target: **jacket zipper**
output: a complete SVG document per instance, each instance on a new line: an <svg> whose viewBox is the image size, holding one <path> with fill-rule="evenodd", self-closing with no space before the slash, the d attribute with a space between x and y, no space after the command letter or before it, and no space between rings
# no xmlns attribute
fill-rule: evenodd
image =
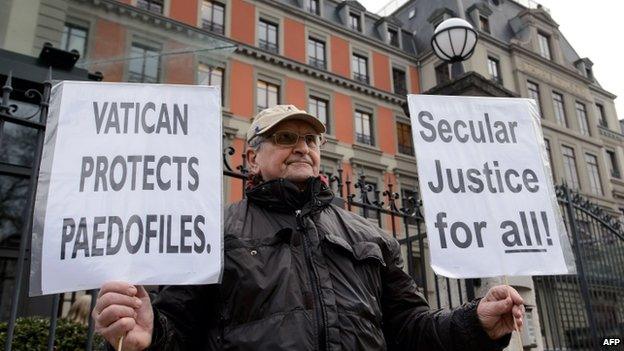
<svg viewBox="0 0 624 351"><path fill-rule="evenodd" d="M315 304L319 307L315 307L315 312L317 324L319 348L322 350L326 350L326 345L325 322L323 315L324 315L320 288L316 273L312 260L312 255L310 249L311 244L308 237L301 215L301 210L296 210L295 212L298 229L303 234L304 240L303 239L304 252L312 286L315 299Z"/></svg>

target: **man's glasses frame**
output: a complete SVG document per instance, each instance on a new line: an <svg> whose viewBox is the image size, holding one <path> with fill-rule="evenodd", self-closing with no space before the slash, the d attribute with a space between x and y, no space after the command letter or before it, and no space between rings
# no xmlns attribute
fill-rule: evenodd
<svg viewBox="0 0 624 351"><path fill-rule="evenodd" d="M291 131L277 131L265 137L270 140L276 145L286 147L292 147L298 144L301 137L303 137L306 143L309 148L316 148L320 149L327 141L323 134L309 134L301 135L295 132Z"/></svg>

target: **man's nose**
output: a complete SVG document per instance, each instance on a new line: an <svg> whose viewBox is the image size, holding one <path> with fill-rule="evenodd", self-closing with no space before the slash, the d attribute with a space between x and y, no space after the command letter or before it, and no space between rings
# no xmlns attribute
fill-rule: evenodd
<svg viewBox="0 0 624 351"><path fill-rule="evenodd" d="M304 136L300 136L297 142L294 146L293 149L293 153L298 153L305 154L309 153L310 149L306 142L305 138Z"/></svg>

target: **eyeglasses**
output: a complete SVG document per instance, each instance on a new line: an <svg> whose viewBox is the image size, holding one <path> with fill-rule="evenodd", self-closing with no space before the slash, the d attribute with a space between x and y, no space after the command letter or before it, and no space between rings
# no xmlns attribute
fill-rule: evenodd
<svg viewBox="0 0 624 351"><path fill-rule="evenodd" d="M323 135L316 134L312 134L300 135L294 132L290 131L278 131L269 136L273 141L277 145L287 147L292 147L298 144L300 138L304 138L305 141L308 147L313 148L321 148L325 144L326 140Z"/></svg>

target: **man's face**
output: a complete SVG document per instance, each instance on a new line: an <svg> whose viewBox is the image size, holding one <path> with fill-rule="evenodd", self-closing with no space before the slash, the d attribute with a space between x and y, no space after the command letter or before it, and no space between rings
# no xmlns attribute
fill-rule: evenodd
<svg viewBox="0 0 624 351"><path fill-rule="evenodd" d="M299 120L288 120L280 123L272 129L268 135L269 137L261 146L259 150L248 149L247 153L248 159L252 173L261 175L264 181L280 178L284 178L296 183L303 183L310 177L315 177L319 175L320 155L320 148L312 148L307 145L304 137L300 137L296 145L289 147L276 145L270 136L275 133L281 131L288 131L296 133L302 136L308 134L317 134L313 127L306 122Z"/></svg>

